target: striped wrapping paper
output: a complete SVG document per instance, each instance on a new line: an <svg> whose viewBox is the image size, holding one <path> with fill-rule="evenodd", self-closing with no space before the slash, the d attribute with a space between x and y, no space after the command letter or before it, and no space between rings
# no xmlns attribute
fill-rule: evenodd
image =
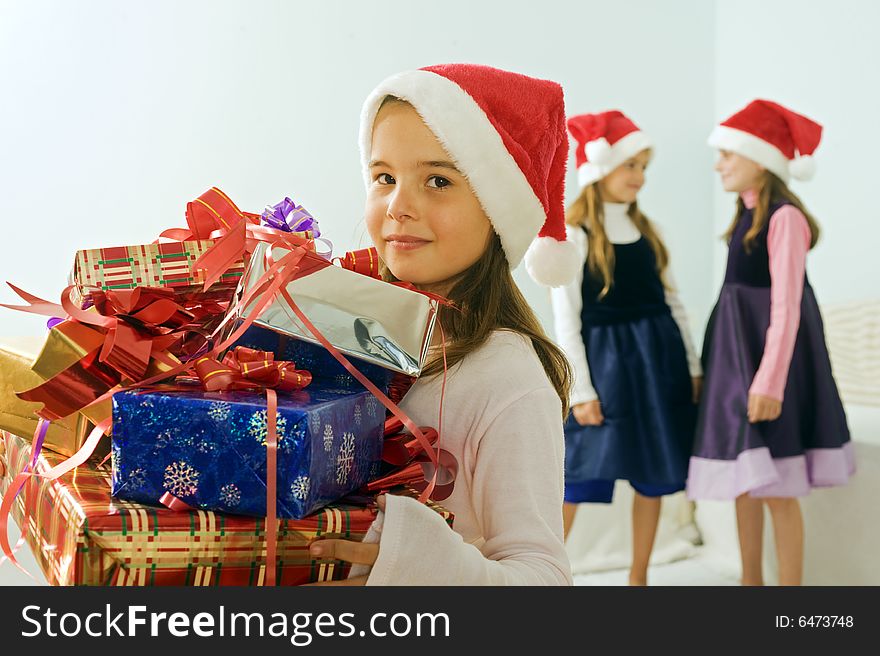
<svg viewBox="0 0 880 656"><path fill-rule="evenodd" d="M178 242L81 250L77 252L73 270L71 274L71 284L75 284L80 295L87 298L90 291L99 290L122 290L140 287L169 287L185 296L198 293L200 298L205 279L205 270L193 268L194 263L213 244L214 240L191 240ZM231 267L207 292L213 300L229 300L233 293L243 272L244 264L243 259Z"/></svg>
<svg viewBox="0 0 880 656"><path fill-rule="evenodd" d="M27 506L28 519L23 533L50 585L173 586L239 586L262 585L265 572L265 527L262 519L197 510L178 512L162 508L115 500L110 495L110 467L93 460L57 480L31 479L14 505L13 516L22 527ZM307 543L316 536L361 540L375 517L376 508L337 504L302 520L281 520L278 535L278 584L286 586L345 578L350 566L339 561L317 561L309 557ZM30 443L21 438L2 432L6 445L5 462L0 454L0 492L4 490L29 459ZM38 461L37 472L44 472L65 458L44 450ZM451 523L451 514L438 506L432 507Z"/></svg>

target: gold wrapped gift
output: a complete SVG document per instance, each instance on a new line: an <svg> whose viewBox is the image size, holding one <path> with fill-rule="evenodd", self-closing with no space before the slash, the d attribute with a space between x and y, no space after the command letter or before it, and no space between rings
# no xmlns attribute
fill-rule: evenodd
<svg viewBox="0 0 880 656"><path fill-rule="evenodd" d="M45 381L32 368L36 355L40 353L42 340L38 337L0 338L0 429L27 438L33 435L39 419L36 413L41 407L40 403L26 401L19 398L16 393L36 387ZM92 427L92 422L84 415L77 413L50 424L44 442L44 447L62 455L71 455L79 449Z"/></svg>

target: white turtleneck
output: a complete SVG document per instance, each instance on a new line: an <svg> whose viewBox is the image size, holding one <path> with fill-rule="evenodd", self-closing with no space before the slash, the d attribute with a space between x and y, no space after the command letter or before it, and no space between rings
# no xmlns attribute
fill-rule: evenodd
<svg viewBox="0 0 880 656"><path fill-rule="evenodd" d="M551 296L557 342L565 353L574 370L574 381L570 400L572 405L595 400L598 396L592 384L581 328L583 267L574 280L566 286L551 289ZM680 331L687 355L688 367L692 377L702 376L700 361L695 351L684 307L675 291L676 286L670 266L664 272L666 286L665 300ZM629 203L607 203L603 204L604 214L604 230L612 244L627 244L636 242L642 235L628 214ZM585 263L588 251L588 240L585 231L580 227L567 226L568 240L576 245Z"/></svg>

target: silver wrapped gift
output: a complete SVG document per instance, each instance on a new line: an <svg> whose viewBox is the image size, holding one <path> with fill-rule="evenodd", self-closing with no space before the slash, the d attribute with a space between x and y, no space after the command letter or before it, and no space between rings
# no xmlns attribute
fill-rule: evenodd
<svg viewBox="0 0 880 656"><path fill-rule="evenodd" d="M425 364L437 314L438 302L420 293L335 266L330 265L289 283L286 289L302 311L328 341L347 356L360 359L409 376L419 376ZM264 311L255 324L292 337L314 343L319 343L295 315L284 299L279 297ZM266 255L268 244L262 243L257 246L246 268L236 295L237 300L253 286L267 270ZM239 317L247 316L260 299L255 297L248 306L237 310ZM276 247L271 254L276 261L289 251Z"/></svg>

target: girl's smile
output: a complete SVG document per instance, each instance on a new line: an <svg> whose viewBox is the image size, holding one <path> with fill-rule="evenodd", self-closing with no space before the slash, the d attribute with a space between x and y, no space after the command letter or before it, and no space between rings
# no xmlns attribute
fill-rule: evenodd
<svg viewBox="0 0 880 656"><path fill-rule="evenodd" d="M410 251L418 249L431 243L432 240L409 235L393 233L384 237L385 242L389 247L405 251Z"/></svg>

